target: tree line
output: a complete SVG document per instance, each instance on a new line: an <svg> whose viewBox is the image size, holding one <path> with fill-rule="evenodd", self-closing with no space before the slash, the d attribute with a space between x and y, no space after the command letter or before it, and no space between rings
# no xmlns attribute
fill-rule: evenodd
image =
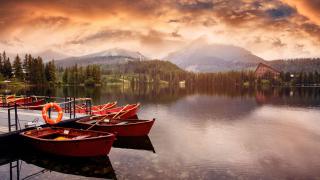
<svg viewBox="0 0 320 180"><path fill-rule="evenodd" d="M272 76L266 76L262 78L256 78L253 71L237 71L214 73L203 73L189 72L182 69L168 61L155 60L151 61L131 61L122 64L104 65L96 65L80 66L76 65L66 68L57 68L54 61L44 63L42 57L34 57L30 54L26 54L22 60L17 54L12 63L4 51L3 53L0 53L0 80L9 79L13 79L19 81L24 81L31 84L42 84L53 83L51 84L61 83L71 85L91 85L102 84L102 75L120 75L120 77L126 75L128 76L131 84L149 83L158 84L162 81L166 81L171 85L178 85L183 81L187 86L194 87L202 87L218 85L221 86L241 86L246 85L254 86L259 85L267 81L272 85L307 85L320 84L320 73L316 70L312 72L300 71L296 72L290 71L282 72L279 77L275 78ZM299 64L307 61L311 64L316 63L320 60L318 59L314 59L310 61L306 59L295 62ZM290 60L289 64L296 63Z"/></svg>
<svg viewBox="0 0 320 180"><path fill-rule="evenodd" d="M22 61L18 54L14 59L12 65L9 56L8 58L5 52L1 53L3 54L0 53L0 75L2 79L21 81L27 82L33 84L43 84L49 82L55 83L56 81L56 68L53 60L49 62L44 64L42 59L41 57L37 57L37 58L31 56L31 54L26 54L23 60Z"/></svg>
<svg viewBox="0 0 320 180"><path fill-rule="evenodd" d="M83 84L89 86L91 86L102 83L101 82L101 71L100 66L96 65L89 65L85 67L74 65L74 66L66 68L61 70L63 73L62 77L62 81L64 84L73 85L78 85Z"/></svg>
<svg viewBox="0 0 320 180"><path fill-rule="evenodd" d="M307 86L312 85L320 85L320 74L317 70L313 72L282 72L280 75L279 79L275 79L276 83L288 85L303 86L303 85Z"/></svg>

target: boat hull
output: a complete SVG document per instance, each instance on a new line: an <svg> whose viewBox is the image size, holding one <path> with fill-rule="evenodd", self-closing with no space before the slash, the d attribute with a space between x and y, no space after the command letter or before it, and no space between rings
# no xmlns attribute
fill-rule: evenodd
<svg viewBox="0 0 320 180"><path fill-rule="evenodd" d="M129 119L136 116L138 112L140 105L141 104L132 104L130 105L108 109L102 111L92 112L92 114L97 115L106 115L108 119L109 118L127 119ZM114 117L115 116L117 117Z"/></svg>
<svg viewBox="0 0 320 180"><path fill-rule="evenodd" d="M11 100L10 102L6 103L0 103L0 106L9 107L13 107L16 103L18 108L29 109L39 110L43 108L39 105L41 105L45 104L45 100L43 99L35 100L31 97L26 97L28 98L22 98L15 100ZM39 107L34 107L37 106ZM32 107L29 107L30 106Z"/></svg>
<svg viewBox="0 0 320 180"><path fill-rule="evenodd" d="M155 121L155 119L151 119L153 120L117 120L116 121L120 123L114 124L104 123L98 124L92 127L91 129L96 131L105 132L116 134L116 136L147 136L149 133ZM93 125L85 122L91 120L89 119L78 120L77 122L81 127L85 129L90 127ZM121 122L129 122L126 124L121 124ZM111 120L111 121L115 121L115 120Z"/></svg>
<svg viewBox="0 0 320 180"><path fill-rule="evenodd" d="M92 106L91 109L92 112L98 112L113 108L116 106L117 102L111 102L109 103L100 105ZM76 107L76 113L80 113L85 114L89 113L88 108L79 106L80 107Z"/></svg>
<svg viewBox="0 0 320 180"><path fill-rule="evenodd" d="M21 134L25 139L28 144L29 145L38 150L43 152L61 156L78 157L88 157L101 156L105 156L109 153L114 140L115 140L115 136L113 134L91 131L79 130L67 128L57 128L70 131L77 131L77 133L84 134L95 135L96 137L82 139L74 140L50 140L32 136L32 133L37 133L33 131L42 131L39 133L49 133L50 127L48 128L44 128L41 130L31 130L31 133L25 132Z"/></svg>

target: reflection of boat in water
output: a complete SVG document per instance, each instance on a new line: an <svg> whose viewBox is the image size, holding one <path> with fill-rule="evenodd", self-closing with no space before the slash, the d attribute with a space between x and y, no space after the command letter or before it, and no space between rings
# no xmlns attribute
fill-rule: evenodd
<svg viewBox="0 0 320 180"><path fill-rule="evenodd" d="M49 171L53 171L61 173L87 177L103 178L112 179L117 179L112 165L108 156L101 157L83 158L79 158L69 157L69 158L57 156L52 156L33 149L26 149L23 151L19 151L15 149L3 151L0 152L0 166L7 165L10 167L10 174L8 171L8 175L10 175L10 179L15 179L12 177L20 177L21 179L25 179L34 178ZM25 163L34 165L39 167L39 169L36 173L28 174L28 170L23 170L25 166ZM27 173L22 175L21 172Z"/></svg>
<svg viewBox="0 0 320 180"><path fill-rule="evenodd" d="M75 175L87 177L105 178L112 179L116 179L115 173L111 163L109 157L105 157L83 158L66 158L57 156L53 156L41 155L33 153L34 154L29 154L20 158L27 163L32 164L45 169L48 170L62 173Z"/></svg>
<svg viewBox="0 0 320 180"><path fill-rule="evenodd" d="M113 144L113 147L118 148L131 149L140 150L153 151L151 152L155 153L155 150L149 137L147 136L141 136L139 137L117 137Z"/></svg>

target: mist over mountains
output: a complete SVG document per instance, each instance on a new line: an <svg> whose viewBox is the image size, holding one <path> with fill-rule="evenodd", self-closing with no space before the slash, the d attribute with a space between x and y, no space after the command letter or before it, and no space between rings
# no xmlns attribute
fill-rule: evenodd
<svg viewBox="0 0 320 180"><path fill-rule="evenodd" d="M229 45L213 44L209 44L202 40L203 39L199 39L181 49L175 52L171 53L162 59L170 62L185 70L189 71L198 72L215 72L237 70L244 70L256 67L257 64L261 62L265 62L263 59L242 48L235 46ZM70 57L62 59L58 59L55 63L59 66L68 67L76 64L80 65L97 64L119 64L124 63L130 61L134 61L151 60L139 52L131 51L123 49L116 48L103 51L82 56L74 57Z"/></svg>
<svg viewBox="0 0 320 180"><path fill-rule="evenodd" d="M320 59L316 58L310 59L310 58L290 60L281 60L267 61L253 54L249 51L243 48L232 45L212 44L207 43L201 39L198 39L190 44L174 52L170 53L165 57L162 60L168 61L187 71L198 72L223 72L230 71L253 70L256 68L259 63L266 63L281 71L298 72L302 71L307 72L312 72L320 69ZM54 59L57 66L62 67L69 67L74 65L85 66L90 64L109 65L123 64L130 61L140 61L153 60L145 56L139 52L116 48L114 48L82 56L71 56L51 50L47 50L34 55L35 57L40 56L46 62ZM17 54L7 53L7 55L12 61ZM19 54L20 58L24 58L24 54Z"/></svg>
<svg viewBox="0 0 320 180"><path fill-rule="evenodd" d="M166 57L164 59L168 60L173 63L184 69L189 71L200 72L215 72L224 71L239 70L243 70L254 67L261 62L266 62L263 59L242 48L235 46L229 45L213 44L209 44L205 42L201 41L196 41L191 44L175 52L171 53Z"/></svg>
<svg viewBox="0 0 320 180"><path fill-rule="evenodd" d="M34 57L41 57L45 63L46 62L53 60L57 60L66 58L71 56L49 49L36 53L32 54ZM24 58L25 54L30 54L28 53L18 53L6 52L7 57L9 57L12 62L14 62L13 61L17 55L22 59Z"/></svg>
<svg viewBox="0 0 320 180"><path fill-rule="evenodd" d="M149 59L143 55L139 52L130 51L125 49L113 48L114 49L110 49L103 51L82 56L74 57L70 57L63 59L59 59L55 62L58 66L67 67L72 66L76 64L82 66L92 64L102 64L100 65L108 64L106 65L114 64L118 64L125 63L129 61L141 61Z"/></svg>

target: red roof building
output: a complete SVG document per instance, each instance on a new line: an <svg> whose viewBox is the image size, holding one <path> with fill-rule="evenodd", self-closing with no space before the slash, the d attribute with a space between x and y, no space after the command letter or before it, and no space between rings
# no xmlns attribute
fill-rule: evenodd
<svg viewBox="0 0 320 180"><path fill-rule="evenodd" d="M270 76L274 78L278 78L280 75L280 71L279 71L276 69L272 67L262 63L259 63L254 73L256 75L254 76L258 78Z"/></svg>

